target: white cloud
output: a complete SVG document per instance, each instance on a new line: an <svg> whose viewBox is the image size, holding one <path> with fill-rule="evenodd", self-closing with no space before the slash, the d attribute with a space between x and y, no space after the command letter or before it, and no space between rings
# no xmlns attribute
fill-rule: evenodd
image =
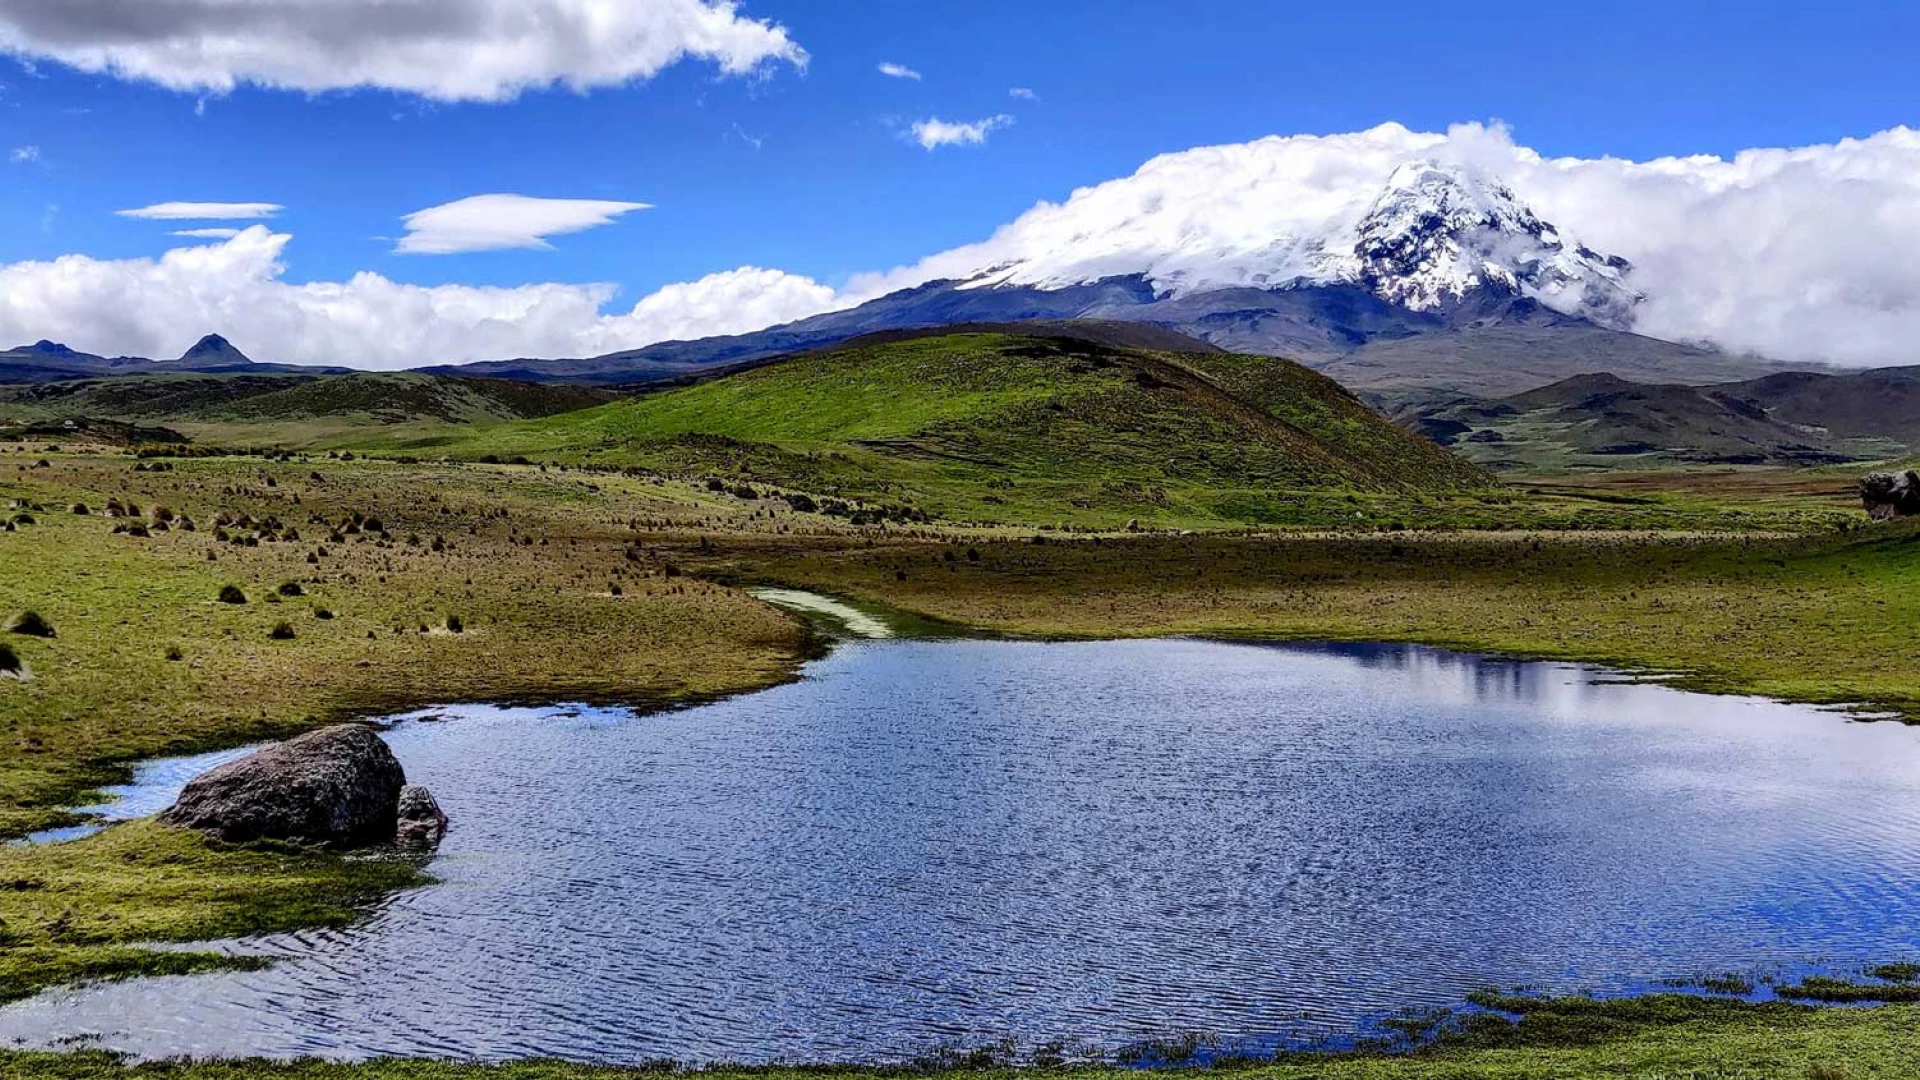
<svg viewBox="0 0 1920 1080"><path fill-rule="evenodd" d="M749 332L836 308L843 302L834 289L803 276L751 266L710 275L694 282L670 284L640 300L627 315L601 320L591 333L589 355L636 347L636 343L694 339L708 336Z"/></svg>
<svg viewBox="0 0 1920 1080"><path fill-rule="evenodd" d="M1039 101L1039 96L1033 89L1025 87L1014 87L1009 89L1008 93L1011 98L1022 101L1035 102Z"/></svg>
<svg viewBox="0 0 1920 1080"><path fill-rule="evenodd" d="M284 252L292 237L255 224L224 242L177 248L155 259L99 260L80 255L0 266L0 342L26 342L49 336L84 351L108 355L174 356L208 332L221 332L261 360L341 364L380 369L495 358L596 355L671 338L746 331L816 313L836 302L832 290L803 277L749 267L662 289L623 313L604 313L617 291L612 285L535 284L511 288L409 285L366 271L340 282L285 282Z"/></svg>
<svg viewBox="0 0 1920 1080"><path fill-rule="evenodd" d="M406 231L395 251L411 254L445 254L523 248L544 249L551 247L546 238L608 225L627 213L650 208L649 204L617 201L538 198L514 194L490 194L470 197L409 214L403 219Z"/></svg>
<svg viewBox="0 0 1920 1080"><path fill-rule="evenodd" d="M892 62L883 62L878 65L878 71L882 74L892 78L919 81L923 78L918 71L903 65Z"/></svg>
<svg viewBox="0 0 1920 1080"><path fill-rule="evenodd" d="M242 230L228 227L215 227L211 228L198 228L173 231L169 234L176 237L196 239L230 239L239 235Z"/></svg>
<svg viewBox="0 0 1920 1080"><path fill-rule="evenodd" d="M38 146L22 146L13 149L9 156L10 162L16 164L38 163L42 160L41 151Z"/></svg>
<svg viewBox="0 0 1920 1080"><path fill-rule="evenodd" d="M923 148L930 151L942 146L955 145L979 145L984 143L990 133L1013 123L1013 118L1005 113L970 122L951 122L934 118L914 122L910 129L912 137Z"/></svg>
<svg viewBox="0 0 1920 1080"><path fill-rule="evenodd" d="M0 50L26 61L53 60L85 72L156 84L176 91L224 94L242 84L311 92L375 87L445 101L506 101L530 90L561 86L580 92L643 80L686 58L710 61L727 75L750 75L779 62L804 68L808 55L780 24L743 15L736 0L417 0L89 0L83 3L0 0Z"/></svg>
<svg viewBox="0 0 1920 1080"><path fill-rule="evenodd" d="M285 208L278 204L260 202L240 203L196 202L165 202L144 207L116 211L117 216L136 219L170 221L213 220L258 220L272 218Z"/></svg>

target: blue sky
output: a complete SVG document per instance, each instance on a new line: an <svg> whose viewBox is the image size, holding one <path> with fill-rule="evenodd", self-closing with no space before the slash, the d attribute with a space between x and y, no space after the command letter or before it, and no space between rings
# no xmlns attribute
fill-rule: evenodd
<svg viewBox="0 0 1920 1080"><path fill-rule="evenodd" d="M1898 354L1920 337L1919 138L1897 129L1918 122L1920 5L1624 2L1475 9L1409 2L1335 4L991 0L936 5L817 0L636 0L606 8L583 0L249 0L176 0L158 14L142 0L98 0L83 6L0 0L0 234L0 345L49 335L94 350L173 354L206 330L228 332L260 358L395 365L508 355L568 355L764 325L859 300L870 275L984 240L1043 201L1130 176L1153 156L1274 135L1341 135L1395 121L1418 133L1495 120L1512 133L1504 160L1527 172L1529 153L1583 159L1583 183L1557 184L1538 168L1524 195L1583 235L1641 260L1669 291L1663 328L1730 347L1864 363ZM397 254L404 215L492 193L650 205L531 249ZM253 233L227 243L172 237L173 229L249 223L134 220L114 212L169 201L276 203L286 208ZM1624 176L1604 162L1805 146L1820 153L1725 170L1702 163L1646 213L1658 169ZM1859 307L1812 331L1786 327L1786 301L1814 295L1851 297ZM979 144L922 147L910 127L932 119L991 126ZM1214 181L1190 174L1185 189L1163 193L1192 213ZM1752 278L1755 250L1799 255L1767 280ZM463 204L464 225L499 217L499 206ZM1857 328L1888 310L1901 317L1863 336ZM882 75L883 62L911 68L917 79ZM1711 255L1661 268L1680 249ZM456 285L510 290L477 298ZM1842 140L1877 135L1866 153ZM1699 220L1717 231L1678 235Z"/></svg>
<svg viewBox="0 0 1920 1080"><path fill-rule="evenodd" d="M435 104L384 91L307 94L245 88L214 98L156 89L38 63L39 77L6 64L0 140L40 149L40 162L10 168L0 227L0 261L49 258L75 250L106 258L154 254L173 243L160 224L114 218L112 210L166 200L267 200L288 206L274 226L292 233L289 279L333 279L364 269L415 282L618 281L625 296L743 264L773 266L831 281L981 238L1038 200L1130 172L1154 153L1275 133L1355 131L1391 119L1423 131L1466 120L1502 118L1526 144L1550 155L1645 157L1831 141L1913 121L1920 82L1910 49L1920 37L1920 6L1860 3L1790 4L1558 4L1508 10L1506 19L1438 4L1066 3L871 4L832 0L756 0L742 13L781 22L811 55L804 73L781 67L756 78L721 78L709 63L684 61L643 84L586 93L539 91L510 104ZM654 203L614 226L556 239L555 249L430 257L391 254L401 214L486 191ZM913 119L973 120L1005 112L1016 119L981 146L922 150L899 133ZM919 82L879 75L882 60L919 70ZM1014 86L1033 88L1039 101L1011 100Z"/></svg>

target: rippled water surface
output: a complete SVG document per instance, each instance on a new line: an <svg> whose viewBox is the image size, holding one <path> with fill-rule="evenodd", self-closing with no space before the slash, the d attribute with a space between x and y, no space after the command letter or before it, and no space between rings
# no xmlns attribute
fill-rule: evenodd
<svg viewBox="0 0 1920 1080"><path fill-rule="evenodd" d="M397 897L355 928L237 943L285 959L268 970L57 991L0 1012L0 1038L43 1042L87 1033L140 1054L551 1055L602 1060L889 1059L944 1046L1071 1039L1103 1046L1198 1029L1241 1038L1337 1038L1399 1008L1452 1004L1484 985L1620 991L1666 977L1840 966L1913 956L1920 936L1920 731L1762 701L1690 695L1567 666L1495 662L1416 648L1264 646L1174 640L1117 643L877 642L844 646L794 686L652 717L598 710L461 708L399 725L388 737L414 779L431 786L456 823L432 870L444 883Z"/></svg>

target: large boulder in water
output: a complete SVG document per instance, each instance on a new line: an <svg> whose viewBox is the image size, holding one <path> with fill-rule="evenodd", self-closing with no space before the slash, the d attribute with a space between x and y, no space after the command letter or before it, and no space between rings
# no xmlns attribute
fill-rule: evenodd
<svg viewBox="0 0 1920 1080"><path fill-rule="evenodd" d="M1881 472L1870 473L1861 479L1859 487L1863 505L1873 520L1882 521L1897 517L1920 516L1920 473L1910 470L1903 473Z"/></svg>
<svg viewBox="0 0 1920 1080"><path fill-rule="evenodd" d="M391 843L395 839L400 793L406 782L403 768L382 739L367 726L348 724L321 729L263 749L209 771L188 784L175 804L159 817L164 824L198 830L230 843L272 839L342 848Z"/></svg>

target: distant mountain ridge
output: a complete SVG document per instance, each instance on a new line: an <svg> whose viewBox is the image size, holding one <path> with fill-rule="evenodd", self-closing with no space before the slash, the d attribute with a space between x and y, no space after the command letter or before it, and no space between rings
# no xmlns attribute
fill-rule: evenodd
<svg viewBox="0 0 1920 1080"><path fill-rule="evenodd" d="M47 339L0 353L0 383L31 383L106 376L188 373L204 374L238 372L256 373L339 374L353 370L341 367L315 367L254 362L219 334L208 334L175 360L162 361L136 357L108 358L81 352Z"/></svg>
<svg viewBox="0 0 1920 1080"><path fill-rule="evenodd" d="M1739 382L1700 386L1636 382L1610 373L1585 374L1502 399L1462 397L1432 405L1403 407L1393 418L1486 466L1511 468L1552 464L1618 466L1636 463L1690 463L1801 465L1874 460L1907 455L1920 448L1920 367L1837 373L1786 372Z"/></svg>
<svg viewBox="0 0 1920 1080"><path fill-rule="evenodd" d="M619 395L588 387L518 383L509 380L427 376L415 373L356 372L343 374L261 371L262 364L245 370L210 372L171 371L161 376L125 374L0 387L0 425L75 422L157 423L197 430L198 426L301 425L321 420L335 427L359 425L371 428L420 422L471 424L544 417L601 405Z"/></svg>

